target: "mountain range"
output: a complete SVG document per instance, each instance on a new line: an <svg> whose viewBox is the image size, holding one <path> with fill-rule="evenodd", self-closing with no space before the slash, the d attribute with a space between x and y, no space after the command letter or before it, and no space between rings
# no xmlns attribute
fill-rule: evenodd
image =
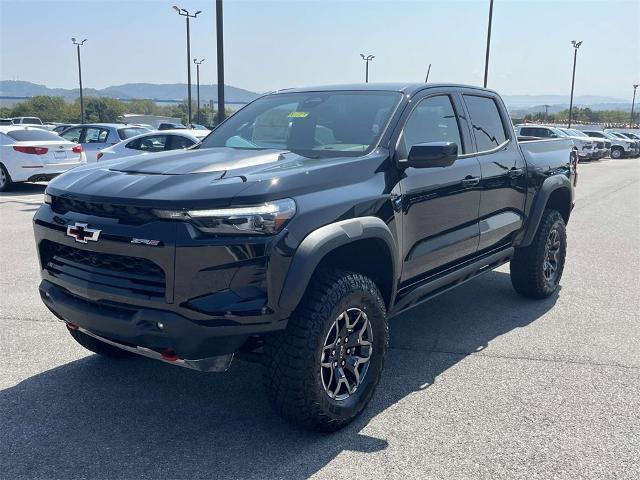
<svg viewBox="0 0 640 480"><path fill-rule="evenodd" d="M186 84L127 83L122 85L111 86L101 89L85 88L83 93L87 96L98 96L122 99L148 99L174 101L182 101L186 96ZM556 113L569 107L569 95L503 95L503 99L511 112L523 115L527 113L544 112L544 105L549 105L549 113ZM30 97L36 95L44 95L61 96L72 101L79 96L79 89L50 88L44 85L24 81L2 80L0 84L0 97ZM574 97L574 105L582 107L588 107L594 110L630 110L631 104L626 100L613 97L592 95L582 95ZM256 98L259 93L231 86L225 84L225 101L230 102L246 103ZM201 101L217 100L217 85L200 85ZM196 90L195 84L192 88L192 95L195 100Z"/></svg>
<svg viewBox="0 0 640 480"><path fill-rule="evenodd" d="M124 100L131 99L182 100L186 97L186 84L127 83L122 85L110 86L102 89L84 88L83 92L85 96L92 96L116 98ZM79 96L79 89L50 88L44 85L24 81L2 80L0 84L0 97L29 97L37 95L43 95L60 96L72 100ZM260 94L228 85L225 85L225 100L231 102L248 102L256 98ZM200 85L200 95L202 101L217 100L217 85ZM195 85L192 85L192 95L195 100L196 90Z"/></svg>

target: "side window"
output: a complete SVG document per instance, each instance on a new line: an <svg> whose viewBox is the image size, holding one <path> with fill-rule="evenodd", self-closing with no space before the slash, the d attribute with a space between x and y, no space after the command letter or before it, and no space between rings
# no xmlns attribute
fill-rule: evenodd
<svg viewBox="0 0 640 480"><path fill-rule="evenodd" d="M406 156L413 145L429 142L452 142L457 144L459 153L464 153L464 145L462 144L459 126L451 100L448 95L440 95L423 99L411 113L405 124L400 145L405 150L401 153Z"/></svg>
<svg viewBox="0 0 640 480"><path fill-rule="evenodd" d="M125 148L126 148L138 150L140 149L141 140L143 139L137 138L139 139L135 139L125 144Z"/></svg>
<svg viewBox="0 0 640 480"><path fill-rule="evenodd" d="M537 129L530 127L521 127L520 130L520 135L523 136L537 136L535 130Z"/></svg>
<svg viewBox="0 0 640 480"><path fill-rule="evenodd" d="M87 127L86 130L84 143L106 143L109 133L110 132L106 129L95 127Z"/></svg>
<svg viewBox="0 0 640 480"><path fill-rule="evenodd" d="M168 150L183 149L192 146L195 142L189 138L177 135L169 135L167 139L167 144L165 148Z"/></svg>
<svg viewBox="0 0 640 480"><path fill-rule="evenodd" d="M67 140L75 143L79 143L80 141L81 134L82 130L82 127L75 127L77 128L72 128L68 130L61 135L61 137Z"/></svg>
<svg viewBox="0 0 640 480"><path fill-rule="evenodd" d="M154 136L149 136L139 139L140 142L138 150L149 152L157 152L165 150L165 144L167 139L167 135L156 135Z"/></svg>
<svg viewBox="0 0 640 480"><path fill-rule="evenodd" d="M506 131L496 103L493 98L474 95L469 95L465 94L464 98L468 108L471 122L476 140L478 151L481 152L493 149L497 147L506 141L507 137Z"/></svg>

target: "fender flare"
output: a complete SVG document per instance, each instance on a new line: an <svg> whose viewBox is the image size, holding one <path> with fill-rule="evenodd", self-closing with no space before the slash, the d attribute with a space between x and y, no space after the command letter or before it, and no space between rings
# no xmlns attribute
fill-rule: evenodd
<svg viewBox="0 0 640 480"><path fill-rule="evenodd" d="M290 264L279 298L279 306L289 311L293 311L301 300L314 272L321 261L326 255L337 248L362 239L380 239L388 246L392 262L393 277L391 299L394 299L398 268L396 255L397 249L395 240L387 225L380 218L369 216L345 220L326 225L315 230L305 237L297 249Z"/></svg>
<svg viewBox="0 0 640 480"><path fill-rule="evenodd" d="M532 243L538 228L548 201L552 193L561 189L565 189L571 193L572 186L570 180L565 175L557 174L545 179L533 201L533 204L529 216L528 223L521 241L518 247L524 247L528 246Z"/></svg>

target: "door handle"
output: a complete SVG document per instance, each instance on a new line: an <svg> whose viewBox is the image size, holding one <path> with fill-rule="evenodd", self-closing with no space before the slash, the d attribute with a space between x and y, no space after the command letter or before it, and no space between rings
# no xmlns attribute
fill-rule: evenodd
<svg viewBox="0 0 640 480"><path fill-rule="evenodd" d="M522 168L518 168L514 167L509 170L509 175L511 178L515 178L520 176L524 173L524 169Z"/></svg>
<svg viewBox="0 0 640 480"><path fill-rule="evenodd" d="M474 186L479 184L480 182L480 177L474 177L470 175L467 175L462 181L462 185L465 187Z"/></svg>

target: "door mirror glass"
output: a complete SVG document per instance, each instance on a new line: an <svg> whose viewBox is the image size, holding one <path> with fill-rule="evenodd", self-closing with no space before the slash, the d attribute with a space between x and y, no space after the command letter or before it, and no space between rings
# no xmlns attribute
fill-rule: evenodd
<svg viewBox="0 0 640 480"><path fill-rule="evenodd" d="M452 165L458 157L458 144L451 142L430 142L412 145L408 156L407 165L416 168L445 167Z"/></svg>

